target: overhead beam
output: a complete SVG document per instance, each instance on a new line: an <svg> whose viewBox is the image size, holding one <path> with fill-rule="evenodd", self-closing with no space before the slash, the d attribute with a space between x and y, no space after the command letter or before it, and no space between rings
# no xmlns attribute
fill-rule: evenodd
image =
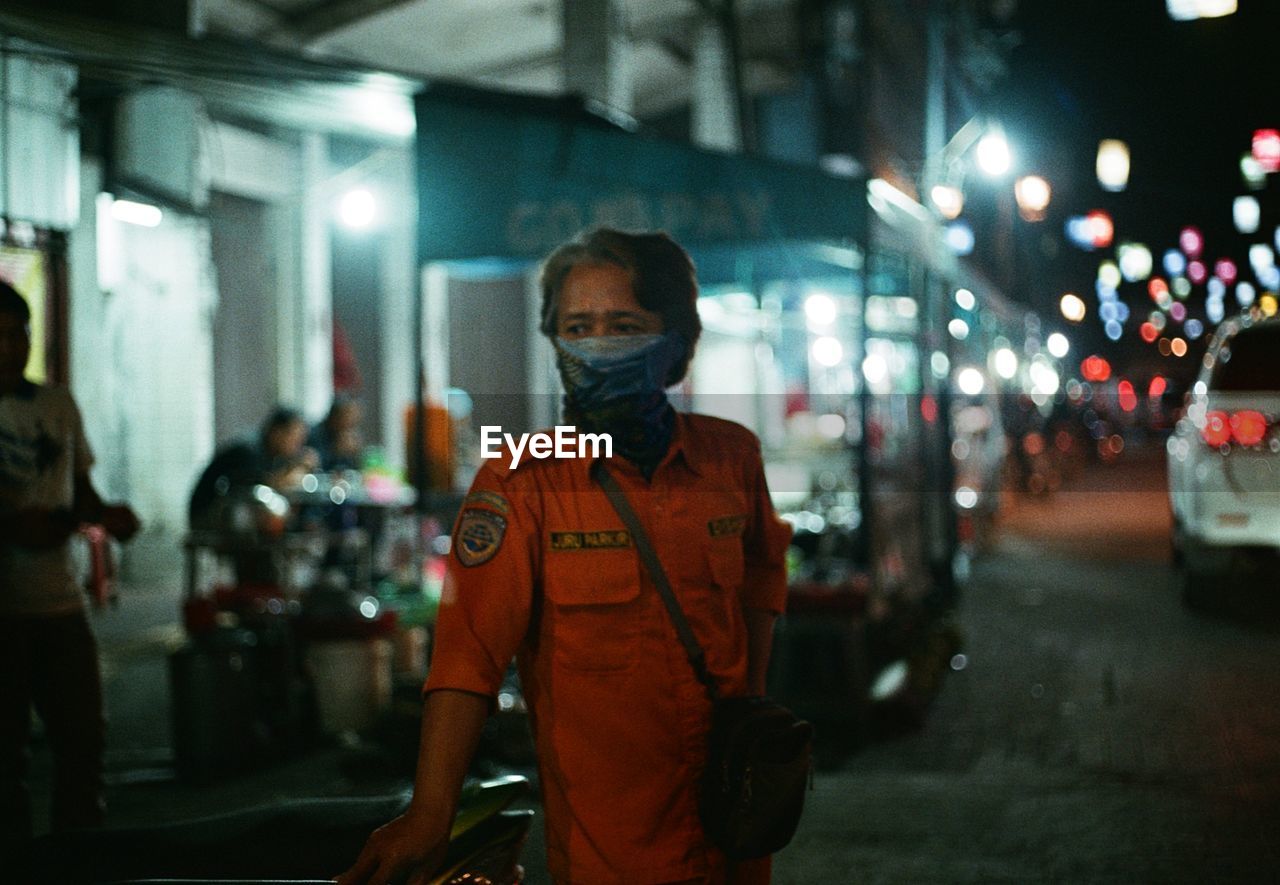
<svg viewBox="0 0 1280 885"><path fill-rule="evenodd" d="M406 5L415 0L333 0L288 17L286 26L290 32L307 42L313 42L375 15Z"/></svg>

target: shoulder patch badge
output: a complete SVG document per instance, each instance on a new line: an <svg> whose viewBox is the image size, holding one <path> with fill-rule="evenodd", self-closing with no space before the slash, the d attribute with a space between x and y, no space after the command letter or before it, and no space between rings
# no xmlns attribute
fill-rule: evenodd
<svg viewBox="0 0 1280 885"><path fill-rule="evenodd" d="M453 540L453 546L459 562L466 567L478 566L490 560L498 551L504 536L507 524L505 518L488 510L465 509L459 521L456 536Z"/></svg>
<svg viewBox="0 0 1280 885"><path fill-rule="evenodd" d="M484 507L504 515L509 512L509 504L503 496L495 492L484 489L480 489L471 492L464 498L462 505L463 509L474 506Z"/></svg>
<svg viewBox="0 0 1280 885"><path fill-rule="evenodd" d="M708 522L708 529L711 537L719 537L741 535L745 529L746 521L746 515L733 515L714 519Z"/></svg>

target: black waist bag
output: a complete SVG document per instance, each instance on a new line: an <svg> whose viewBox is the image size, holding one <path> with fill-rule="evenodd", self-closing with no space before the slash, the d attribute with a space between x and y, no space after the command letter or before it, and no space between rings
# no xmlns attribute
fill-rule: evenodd
<svg viewBox="0 0 1280 885"><path fill-rule="evenodd" d="M787 708L766 697L720 699L714 703L707 762L699 792L699 812L706 835L732 859L739 860L766 856L786 846L794 835L802 813L805 792L810 783L812 724L799 719Z"/></svg>
<svg viewBox="0 0 1280 885"><path fill-rule="evenodd" d="M591 475L601 486L632 535L641 558L661 596L696 675L706 688L713 705L707 763L699 790L699 814L707 837L731 859L742 860L767 856L788 844L797 828L810 778L812 726L794 715L789 709L766 697L720 698L714 681L706 667L704 653L678 604L657 554L620 487L600 460L591 466Z"/></svg>

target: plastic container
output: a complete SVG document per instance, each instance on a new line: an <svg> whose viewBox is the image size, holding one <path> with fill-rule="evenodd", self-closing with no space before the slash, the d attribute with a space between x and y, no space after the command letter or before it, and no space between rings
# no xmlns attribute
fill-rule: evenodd
<svg viewBox="0 0 1280 885"><path fill-rule="evenodd" d="M366 638L334 639L312 642L306 653L307 666L312 678L320 729L325 733L336 734L349 731L362 731L373 725L380 714L390 707L392 693L393 642L390 638Z"/></svg>

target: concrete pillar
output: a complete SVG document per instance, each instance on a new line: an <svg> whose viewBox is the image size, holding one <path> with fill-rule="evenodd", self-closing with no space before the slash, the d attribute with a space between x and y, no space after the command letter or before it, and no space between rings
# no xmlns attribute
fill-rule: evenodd
<svg viewBox="0 0 1280 885"><path fill-rule="evenodd" d="M394 184L386 189L384 199L389 200L385 217L392 220L381 255L381 287L380 324L381 328L380 363L381 418L380 437L388 463L395 467L406 467L403 411L414 399L416 390L413 309L413 301L417 296L415 260L416 214L416 197L413 152L407 149L394 152L394 161L388 162L385 176Z"/></svg>
<svg viewBox="0 0 1280 885"><path fill-rule="evenodd" d="M718 22L703 19L697 26L694 48L693 72L690 80L692 91L692 111L691 132L693 141L697 146L729 152L736 152L742 149L739 120L733 80L730 50L724 30Z"/></svg>
<svg viewBox="0 0 1280 885"><path fill-rule="evenodd" d="M281 307L289 305L295 312L292 323L280 323L281 354L290 349L290 363L281 374L281 395L286 395L312 419L318 419L326 413L333 394L332 323L332 262L330 236L330 220L333 195L325 183L330 178L327 139L324 135L312 133L304 136L302 146L302 173L300 284L296 295L281 291Z"/></svg>
<svg viewBox="0 0 1280 885"><path fill-rule="evenodd" d="M625 31L625 11L622 0L564 0L562 12L564 90L598 101L618 111L630 114L633 104L634 80L630 54L630 43Z"/></svg>

